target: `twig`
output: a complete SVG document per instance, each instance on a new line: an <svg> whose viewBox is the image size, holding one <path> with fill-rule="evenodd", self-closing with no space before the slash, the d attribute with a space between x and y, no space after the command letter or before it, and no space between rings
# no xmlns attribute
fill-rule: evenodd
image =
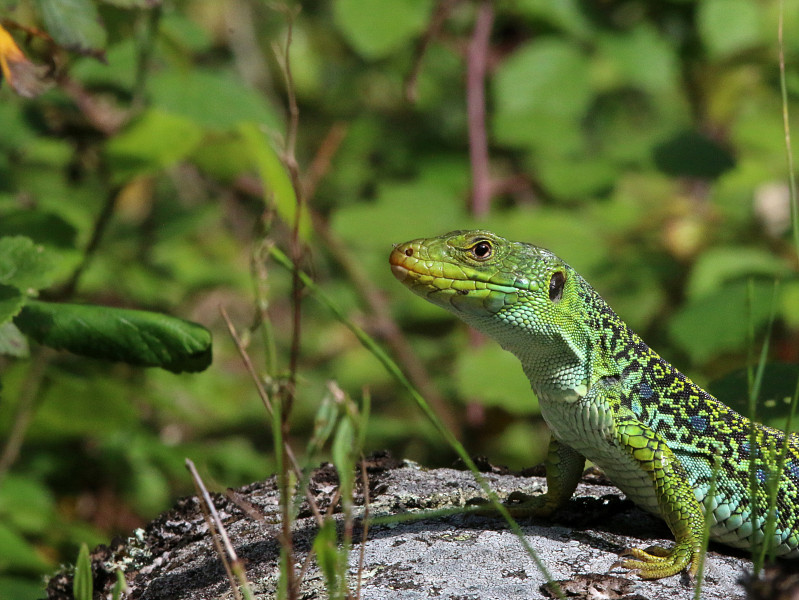
<svg viewBox="0 0 799 600"><path fill-rule="evenodd" d="M478 10L473 35L469 45L467 57L467 103L469 142L472 177L472 211L475 216L484 216L489 212L492 188L489 166L489 157L485 118L485 80L487 69L487 60L494 15L492 0L482 0Z"/></svg>
<svg viewBox="0 0 799 600"><path fill-rule="evenodd" d="M418 100L417 84L423 61L429 47L433 40L439 36L442 26L449 16L450 13L459 0L440 0L430 20L430 24L417 44L414 51L413 66L411 70L406 78L404 87L406 99L410 102L414 103Z"/></svg>
<svg viewBox="0 0 799 600"><path fill-rule="evenodd" d="M67 282L54 296L59 299L72 297L75 291L79 280L95 253L109 224L115 208L117 197L120 191L119 187L115 185L109 188L101 211L96 220L92 231L92 235L84 251L82 261L76 268Z"/></svg>
<svg viewBox="0 0 799 600"><path fill-rule="evenodd" d="M334 124L330 129L320 145L313 160L310 165L303 185L306 202L312 198L320 181L329 170L332 159L338 150L347 133L348 125L344 123L340 122Z"/></svg>
<svg viewBox="0 0 799 600"><path fill-rule="evenodd" d="M284 423L288 422L296 391L296 383L301 341L301 315L302 285L298 274L302 259L302 248L299 237L300 222L305 205L298 163L296 157L296 146L299 124L299 108L297 103L293 79L290 50L293 37L293 21L300 7L293 11L285 6L275 7L286 15L287 25L286 43L281 55L279 48L274 49L282 59L281 65L285 81L289 116L286 135L286 146L283 159L290 176L296 199L296 208L292 225L290 247L290 255L295 266L292 278L292 331L289 362L289 374L286 384L280 388L283 399L282 418Z"/></svg>
<svg viewBox="0 0 799 600"><path fill-rule="evenodd" d="M263 386L249 356L224 307L220 306L219 309L242 359L249 374L255 385L259 395L270 417L274 418L274 412L268 393ZM302 471L292 449L287 442L284 445L284 450L293 471L298 481L302 480ZM307 489L305 491L309 506L318 524L321 526L322 518L315 500Z"/></svg>
<svg viewBox="0 0 799 600"><path fill-rule="evenodd" d="M238 556L230 541L229 537L215 506L194 464L190 459L186 458L185 463L192 476L201 509L203 513L215 547L222 561L232 588L236 600L241 600L240 585L248 599L253 598L246 572L244 565Z"/></svg>
<svg viewBox="0 0 799 600"><path fill-rule="evenodd" d="M287 441L289 433L289 419L295 396L301 337L301 313L302 287L299 275L299 270L302 254L299 237L299 226L304 205L298 165L295 152L299 120L299 110L296 99L291 68L290 51L293 33L293 13L286 8L287 24L287 33L283 62L283 71L285 79L288 99L289 117L287 128L286 150L284 160L290 175L296 199L296 207L292 227L290 247L291 258L294 268L292 275L292 331L289 362L289 374L285 385L280 386L281 404L281 431L284 443L282 447L284 455L288 454ZM288 567L286 573L288 595L290 599L296 598L300 579L295 579L293 542L291 538L291 498L289 492L289 480L283 468L278 473L283 532L283 546Z"/></svg>
<svg viewBox="0 0 799 600"><path fill-rule="evenodd" d="M18 402L11 428L0 458L0 483L17 458L34 413L34 404L51 355L51 350L42 347L34 358L26 376L18 396Z"/></svg>
<svg viewBox="0 0 799 600"><path fill-rule="evenodd" d="M151 8L139 12L136 24L137 51L133 92L131 103L132 110L137 112L145 107L146 101L146 79L151 70L150 60L153 52L153 48L157 37L158 25L162 15L161 3L156 3Z"/></svg>

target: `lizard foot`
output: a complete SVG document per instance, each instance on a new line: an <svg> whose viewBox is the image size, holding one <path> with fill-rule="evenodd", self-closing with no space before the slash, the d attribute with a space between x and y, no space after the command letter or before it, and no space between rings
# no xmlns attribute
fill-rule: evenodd
<svg viewBox="0 0 799 600"><path fill-rule="evenodd" d="M687 568L690 576L694 577L698 567L699 555L689 543L675 545L671 550L658 546L653 546L646 549L630 548L622 552L622 556L631 556L632 558L618 560L611 568L620 567L636 571L641 579L658 579L677 574Z"/></svg>

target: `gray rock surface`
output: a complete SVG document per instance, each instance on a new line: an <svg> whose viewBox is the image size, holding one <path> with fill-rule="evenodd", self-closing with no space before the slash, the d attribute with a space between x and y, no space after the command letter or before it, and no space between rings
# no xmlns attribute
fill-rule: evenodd
<svg viewBox="0 0 799 600"><path fill-rule="evenodd" d="M371 526L364 546L365 562L361 577L361 597L367 600L411 600L432 598L498 600L550 598L543 586L547 580L502 519L491 516L458 514ZM684 575L648 582L613 567L621 548L672 543L670 533L662 522L640 511L622 497L615 487L584 481L569 504L552 520L521 520L522 531L555 580L560 581L569 598L681 600L693 598L693 583ZM148 600L218 598L234 598L196 499L188 497L148 526L139 541L129 540L98 548L93 554L95 591L110 599L113 565L125 564L129 598ZM215 503L240 558L244 560L248 579L257 598L273 598L278 577L279 537L278 498L274 478L239 489L227 496L215 495ZM470 472L451 469L424 470L417 465L384 458L371 461L369 515L417 515L425 510L460 507L483 494ZM708 553L702 596L705 600L733 600L746 598L739 580L751 567L750 560L718 546ZM521 477L510 474L486 473L485 477L502 498L515 490L534 495L546 487L542 477ZM318 529L306 506L302 509L293 532L297 564L302 565ZM327 465L316 472L309 487L323 510L328 506L338 484L333 468ZM327 598L322 574L313 560L302 581L300 597L305 600ZM71 580L67 572L53 578L48 589L49 599L71 598ZM350 561L353 583L357 575L360 523L355 522L355 543Z"/></svg>

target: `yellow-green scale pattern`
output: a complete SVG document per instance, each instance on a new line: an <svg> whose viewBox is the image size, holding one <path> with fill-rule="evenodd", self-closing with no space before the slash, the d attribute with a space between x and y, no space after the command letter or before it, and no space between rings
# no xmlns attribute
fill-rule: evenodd
<svg viewBox="0 0 799 600"><path fill-rule="evenodd" d="M415 293L448 310L491 337L520 359L553 435L547 460L548 493L531 499L511 511L515 516L548 515L572 495L586 458L599 465L635 503L665 519L677 541L673 548L630 549L620 565L637 571L641 577L656 578L675 574L685 569L694 574L698 564L705 508L712 511L710 539L738 548L759 549L765 544L780 557L799 557L799 438L750 421L717 400L649 348L612 310L583 278L551 252L530 244L510 241L487 231L455 231L439 237L415 240L394 247L390 260L394 275ZM764 540L770 488L777 477L774 536ZM782 472L778 468L778 453L785 452ZM715 493L709 497L715 470Z"/></svg>

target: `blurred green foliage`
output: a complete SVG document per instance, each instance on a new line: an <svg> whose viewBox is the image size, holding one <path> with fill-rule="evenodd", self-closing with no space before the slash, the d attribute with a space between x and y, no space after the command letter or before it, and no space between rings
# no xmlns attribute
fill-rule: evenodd
<svg viewBox="0 0 799 600"><path fill-rule="evenodd" d="M308 0L292 19L291 77L300 112L295 154L308 205L300 215L300 239L306 244L302 265L343 310L386 345L473 452L519 468L541 460L546 442L536 403L515 360L394 282L386 262L391 243L476 225L550 248L571 263L651 345L703 385L746 365L749 327L765 324L775 299L776 322L772 359L796 363L799 337L799 283L792 239L776 43L779 0L611 1L598 4L566 0L497 0L488 54L486 118L494 201L486 218L472 217L466 80L467 52L480 2L414 0ZM20 96L25 82L6 73L0 92L0 234L29 236L56 265L47 299L162 311L201 323L214 331L214 366L203 374L179 375L47 352L33 344L26 358L13 338L1 345L0 587L19 599L41 596L36 579L62 561L73 560L81 543L95 544L140 525L192 488L182 460L190 456L215 487L236 486L268 475L274 464L268 420L216 308L225 306L269 387L287 375L293 305L290 274L265 258L268 243L288 249L297 209L284 149L291 140L284 64L289 12L251 1L0 0L0 21L29 59L57 75L39 74L42 93ZM451 463L452 455L380 365L325 308L304 297L297 397L290 417L295 447L304 448L329 378L355 398L368 387L373 407L364 445L438 465ZM799 105L799 0L785 0L788 102L795 132ZM790 392L795 370L775 368L763 417ZM745 379L733 374L718 387L724 401L746 399ZM3 450L14 435L23 435L18 457ZM273 340L257 324L263 315L271 326ZM0 308L17 300L0 289ZM417 89L414 102L404 92L409 82Z"/></svg>

